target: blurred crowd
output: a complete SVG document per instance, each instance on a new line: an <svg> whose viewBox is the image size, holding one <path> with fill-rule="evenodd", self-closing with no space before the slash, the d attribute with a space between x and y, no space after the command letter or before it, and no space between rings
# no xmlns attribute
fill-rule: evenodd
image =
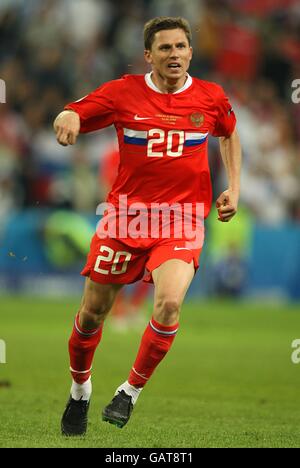
<svg viewBox="0 0 300 468"><path fill-rule="evenodd" d="M190 72L193 76L222 83L231 100L237 115L244 156L242 178L241 199L258 221L275 225L291 220L300 221L300 105L292 102L292 81L300 77L300 3L296 0L43 0L0 0L0 78L6 82L6 104L0 104L0 226L11 211L38 206L71 208L79 212L95 212L96 205L104 196L99 179L99 163L115 137L113 129L82 136L75 147L62 147L57 144L52 128L53 120L66 103L80 98L104 82L126 73L145 73L147 69L143 57L143 23L152 17L166 15L186 17L192 25L194 56ZM216 139L210 139L210 162L213 175L215 195L225 188L226 182Z"/></svg>

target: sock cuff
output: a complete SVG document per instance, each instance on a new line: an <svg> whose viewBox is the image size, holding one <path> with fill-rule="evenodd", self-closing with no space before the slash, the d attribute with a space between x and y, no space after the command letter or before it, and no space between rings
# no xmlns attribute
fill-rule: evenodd
<svg viewBox="0 0 300 468"><path fill-rule="evenodd" d="M179 323L178 322L175 324L171 326L168 326L161 324L158 322L152 317L149 323L149 326L156 332L160 334L168 336L175 335L177 332L179 327Z"/></svg>
<svg viewBox="0 0 300 468"><path fill-rule="evenodd" d="M76 317L75 315L74 327L79 334L85 336L92 336L97 334L102 328L103 324L101 325L97 328L89 330L84 329L80 326L79 321L79 313L77 313Z"/></svg>

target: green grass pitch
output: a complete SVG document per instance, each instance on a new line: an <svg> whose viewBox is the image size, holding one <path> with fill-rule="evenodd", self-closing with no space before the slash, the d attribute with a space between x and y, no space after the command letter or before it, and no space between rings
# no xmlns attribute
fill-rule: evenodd
<svg viewBox="0 0 300 468"><path fill-rule="evenodd" d="M292 341L300 336L300 306L265 305L216 301L188 303L183 306L180 330L171 351L156 371L142 393L128 425L121 430L100 420L100 411L110 400L116 387L125 380L136 353L142 332L132 331L125 334L116 333L108 322L94 361L93 390L88 431L84 438L63 438L60 434L60 420L68 395L70 384L68 365L67 343L78 301L51 301L23 298L1 298L0 338L6 342L7 364L0 364L0 447L101 447L112 448L131 447L173 448L194 447L300 447L300 365L291 363Z"/></svg>

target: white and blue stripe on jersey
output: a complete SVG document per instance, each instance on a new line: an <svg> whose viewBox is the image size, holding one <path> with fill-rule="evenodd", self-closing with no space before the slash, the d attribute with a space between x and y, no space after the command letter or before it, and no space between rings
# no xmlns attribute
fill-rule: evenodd
<svg viewBox="0 0 300 468"><path fill-rule="evenodd" d="M148 131L143 131L135 130L124 128L124 143L137 145L146 146L148 142ZM206 141L208 136L208 131L207 133L193 132L185 132L185 137L184 146L195 146L200 145Z"/></svg>
<svg viewBox="0 0 300 468"><path fill-rule="evenodd" d="M192 132L194 133L186 132L185 133L185 140L184 145L187 146L196 146L201 144L205 142L207 138L208 134L209 133Z"/></svg>
<svg viewBox="0 0 300 468"><path fill-rule="evenodd" d="M124 142L129 144L142 145L147 145L148 140L147 137L147 131L141 131L128 129L124 128Z"/></svg>

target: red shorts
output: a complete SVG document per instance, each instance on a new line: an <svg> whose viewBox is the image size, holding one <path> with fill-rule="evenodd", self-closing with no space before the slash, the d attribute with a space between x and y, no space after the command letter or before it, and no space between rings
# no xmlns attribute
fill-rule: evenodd
<svg viewBox="0 0 300 468"><path fill-rule="evenodd" d="M187 241L184 239L139 239L134 246L113 238L101 239L95 234L92 239L86 265L80 274L87 276L94 281L103 284L126 284L133 283L143 278L146 268L147 274L143 281L148 282L153 282L151 272L168 260L173 259L180 259L187 263L194 262L195 272L199 266L199 260L201 248L194 249L187 247Z"/></svg>

